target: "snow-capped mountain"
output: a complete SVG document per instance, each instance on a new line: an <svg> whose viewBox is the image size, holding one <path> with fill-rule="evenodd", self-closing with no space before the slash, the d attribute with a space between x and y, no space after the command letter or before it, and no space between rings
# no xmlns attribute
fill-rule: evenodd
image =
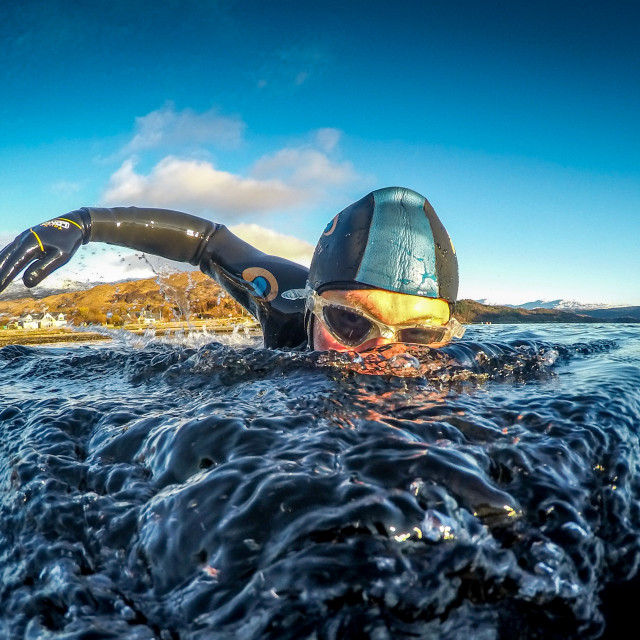
<svg viewBox="0 0 640 640"><path fill-rule="evenodd" d="M580 311L596 309L609 308L615 306L602 303L585 303L573 300L558 299L549 301L541 300L531 301L517 306L521 308L530 309L542 308L545 309L555 309L569 311Z"/></svg>
<svg viewBox="0 0 640 640"><path fill-rule="evenodd" d="M475 300L481 304L528 309L530 310L537 309L553 309L576 312L598 309L613 308L617 306L603 303L585 303L573 300L560 299L552 300L537 300L519 304L509 304L488 299Z"/></svg>
<svg viewBox="0 0 640 640"><path fill-rule="evenodd" d="M81 247L71 261L50 275L38 285L30 289L25 287L19 275L0 295L0 301L27 297L39 298L58 293L86 290L96 285L148 278L168 272L194 270L192 266L113 246L96 244Z"/></svg>
<svg viewBox="0 0 640 640"><path fill-rule="evenodd" d="M68 279L69 278L46 280L40 285L30 289L25 287L21 279L19 278L9 284L6 289L0 293L0 301L31 297L37 299L60 293L79 291L88 289L100 283L95 283L87 281L80 281Z"/></svg>

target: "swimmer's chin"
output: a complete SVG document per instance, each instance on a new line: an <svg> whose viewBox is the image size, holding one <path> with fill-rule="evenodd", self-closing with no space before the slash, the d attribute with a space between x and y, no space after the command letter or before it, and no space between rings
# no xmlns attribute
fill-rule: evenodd
<svg viewBox="0 0 640 640"><path fill-rule="evenodd" d="M443 352L439 352L430 345L406 343L388 343L374 346L362 351L329 349L315 351L320 354L320 363L346 371L368 375L376 375L408 377L419 377L433 373L434 369L439 370L446 365L447 359L443 360Z"/></svg>

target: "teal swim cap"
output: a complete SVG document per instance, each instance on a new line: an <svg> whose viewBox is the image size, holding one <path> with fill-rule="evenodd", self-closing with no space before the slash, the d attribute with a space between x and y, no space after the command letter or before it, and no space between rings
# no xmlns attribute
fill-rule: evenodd
<svg viewBox="0 0 640 640"><path fill-rule="evenodd" d="M310 266L309 285L319 293L328 289L377 288L406 294L443 299L452 304L456 301L458 289L458 265L454 247L444 227L426 198L411 190L400 187L390 187L374 191L341 212L328 224L319 241Z"/></svg>

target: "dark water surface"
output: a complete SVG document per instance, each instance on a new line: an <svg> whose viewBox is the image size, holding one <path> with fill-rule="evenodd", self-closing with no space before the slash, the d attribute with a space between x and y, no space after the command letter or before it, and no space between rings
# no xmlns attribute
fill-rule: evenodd
<svg viewBox="0 0 640 640"><path fill-rule="evenodd" d="M266 351L256 347L157 341L48 348L10 346L0 349L0 638L57 639L122 638L134 640L401 638L475 639L624 637L636 614L622 603L640 593L640 327L609 325L484 326L469 328L465 341L441 350L383 351L363 361L342 355ZM384 375L366 375L364 367Z"/></svg>

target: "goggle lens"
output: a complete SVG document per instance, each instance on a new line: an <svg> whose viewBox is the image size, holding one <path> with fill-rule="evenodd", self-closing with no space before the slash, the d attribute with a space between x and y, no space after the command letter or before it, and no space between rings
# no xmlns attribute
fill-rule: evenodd
<svg viewBox="0 0 640 640"><path fill-rule="evenodd" d="M446 328L438 328L440 327L429 328L411 327L413 328L400 329L397 333L398 341L403 343L424 344L432 344L442 342L446 333Z"/></svg>
<svg viewBox="0 0 640 640"><path fill-rule="evenodd" d="M328 305L323 308L323 317L327 326L342 343L349 346L355 346L360 344L365 341L373 326L372 322L360 314L353 312L341 307Z"/></svg>

